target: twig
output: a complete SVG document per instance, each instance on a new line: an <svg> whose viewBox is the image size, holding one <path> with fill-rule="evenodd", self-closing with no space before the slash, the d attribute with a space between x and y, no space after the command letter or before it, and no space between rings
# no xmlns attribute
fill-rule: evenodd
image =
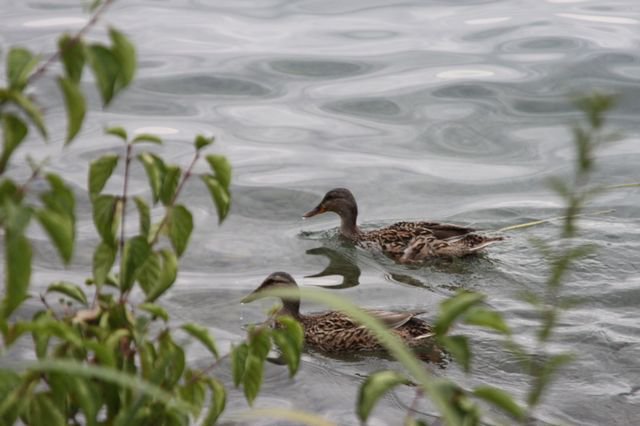
<svg viewBox="0 0 640 426"><path fill-rule="evenodd" d="M508 226L500 229L496 232L502 232L526 228L545 223L551 222L556 220L560 220L567 219L569 216L560 216L546 219L538 220L520 224ZM606 210L603 210L590 213L586 213L574 215L573 217L579 217L588 216L601 215L611 213L615 211L615 209L610 209Z"/></svg>
<svg viewBox="0 0 640 426"><path fill-rule="evenodd" d="M215 369L222 361L227 359L231 354L231 352L228 353L220 357L214 362L213 363L203 370L199 371L198 374L194 375L185 385L189 385L192 384Z"/></svg>

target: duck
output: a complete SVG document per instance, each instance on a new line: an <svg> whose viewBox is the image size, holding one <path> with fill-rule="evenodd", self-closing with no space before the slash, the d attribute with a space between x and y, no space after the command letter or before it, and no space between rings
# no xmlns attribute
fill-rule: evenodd
<svg viewBox="0 0 640 426"><path fill-rule="evenodd" d="M274 314L276 318L284 315L292 317L300 323L304 330L304 340L306 345L320 351L328 353L350 353L384 351L384 347L379 342L371 331L340 311L327 311L318 313L304 314L300 312L300 297L280 298L283 306ZM425 321L416 317L427 311L407 311L401 312L378 310L366 310L364 311L378 319L406 344L411 348L428 347L433 347L435 339L435 333L432 327ZM264 291L272 289L299 289L295 279L289 274L285 272L273 272L252 293L242 299L241 303L248 303L266 296Z"/></svg>
<svg viewBox="0 0 640 426"><path fill-rule="evenodd" d="M490 236L477 234L476 229L444 223L422 221L416 222L401 221L386 227L364 232L357 224L358 210L357 202L351 191L345 188L335 188L328 191L317 206L302 216L306 219L327 212L334 212L341 218L340 235L358 246L371 251L380 251L397 262L410 264L421 262L431 258L444 257L460 257L476 253L490 245L503 240L502 236Z"/></svg>

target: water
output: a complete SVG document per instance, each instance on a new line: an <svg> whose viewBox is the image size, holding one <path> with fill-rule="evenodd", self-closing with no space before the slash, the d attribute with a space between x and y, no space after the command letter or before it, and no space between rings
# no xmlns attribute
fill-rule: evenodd
<svg viewBox="0 0 640 426"><path fill-rule="evenodd" d="M90 248L96 243L85 188L87 160L121 146L116 139L102 135L102 127L112 125L159 133L168 141L159 151L173 162L186 165L192 156L191 141L199 131L217 136L214 151L228 156L234 168L232 212L220 229L206 190L196 182L188 186L182 201L192 206L198 229L184 258L178 282L164 301L176 321L195 321L210 328L223 349L242 339L244 324L261 321L271 302L242 306L237 302L273 270L290 271L302 284L322 284L366 307L427 309L435 315L438 303L460 287L485 292L490 305L505 314L518 337L530 344L535 324L531 309L518 298L523 289L540 291L547 267L528 239L533 236L550 241L559 233L557 222L512 232L508 241L478 259L421 268L400 267L322 238L335 232L336 217L300 219L330 187L348 186L359 200L362 223L373 225L414 218L451 221L491 229L562 214L561 202L545 185L550 176L570 174L572 149L568 126L579 117L566 96L596 89L621 94L608 122L623 138L602 150L594 181L605 186L639 181L640 7L635 0L602 2L574 0L482 1L223 1L118 1L104 19L130 34L139 50L140 66L135 85L103 112L94 92L91 96L91 113L79 141L66 150L32 139L39 156L51 155L51 169L64 174L80 196L77 259L70 268L61 269L51 247L38 229L31 231L37 248L35 290L59 278L81 282L90 270ZM587 216L583 221L584 241L598 245L598 253L584 261L566 284L565 294L582 302L562 317L551 350L571 350L578 358L562 372L536 415L541 422L593 425L633 425L640 414L640 330L636 315L640 298L638 266L640 190L631 188L608 191L586 210L616 209L614 213ZM290 381L284 368L269 365L258 407L283 406L314 411L343 424L358 424L353 414L357 388L366 372L398 366L391 360L373 358L333 359L312 352L305 355L299 376ZM28 2L3 0L0 12L0 47L20 43L46 55L53 50L53 34L82 27L85 17L74 1ZM433 371L467 386L489 383L522 397L528 382L493 333L472 331L475 348L474 374L468 378L455 366ZM56 86L46 78L37 85L37 95L44 103L54 142L62 141L65 126L63 105L49 96ZM398 424L413 396L412 389L399 389L376 409L371 424ZM238 391L231 391L226 417L229 422L248 407ZM144 194L147 186L141 169L133 174L133 193ZM193 344L188 357L198 365L207 365L206 352ZM118 191L123 181L114 177L107 189ZM419 411L434 414L433 407L420 402ZM217 372L229 383L228 369L221 365ZM320 278L303 278L324 271L330 274ZM24 164L12 172L27 174Z"/></svg>

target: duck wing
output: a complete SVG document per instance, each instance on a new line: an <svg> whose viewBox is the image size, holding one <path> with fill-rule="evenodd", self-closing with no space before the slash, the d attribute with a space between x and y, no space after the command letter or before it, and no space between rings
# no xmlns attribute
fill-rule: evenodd
<svg viewBox="0 0 640 426"><path fill-rule="evenodd" d="M451 224L444 223L430 222L423 221L421 222L399 222L388 228L401 229L414 232L414 236L424 235L430 232L438 239L442 240L453 237L465 235L476 231L475 229L467 227L463 227Z"/></svg>
<svg viewBox="0 0 640 426"><path fill-rule="evenodd" d="M426 313L426 311L414 311L396 312L380 310L364 310L366 312L380 321L386 326L391 329L395 329L400 327L404 325L408 322L414 317L418 315Z"/></svg>

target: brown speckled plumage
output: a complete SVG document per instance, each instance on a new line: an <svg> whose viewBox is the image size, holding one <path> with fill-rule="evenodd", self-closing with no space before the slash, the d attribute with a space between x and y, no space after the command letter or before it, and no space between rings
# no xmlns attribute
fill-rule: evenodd
<svg viewBox="0 0 640 426"><path fill-rule="evenodd" d="M330 211L339 215L341 219L341 235L362 248L374 251L380 251L395 260L405 263L414 263L433 257L457 257L474 253L492 243L502 240L502 237L491 237L475 234L475 229L448 224L432 222L398 222L387 227L365 232L359 228L356 223L358 211L356 200L349 190L344 188L337 188L328 192L318 206L304 215L305 218Z"/></svg>
<svg viewBox="0 0 640 426"><path fill-rule="evenodd" d="M379 351L384 349L372 333L366 328L339 311L331 311L306 315L299 312L299 299L282 299L283 306L276 315L289 315L297 319L303 325L306 344L318 350L334 353L347 352ZM433 344L433 330L426 322L415 317L425 312L418 311L412 312L396 312L376 310L366 311L388 326L390 330L411 347L429 346ZM257 289L243 300L249 302L260 296L260 292L270 288L297 288L296 282L289 274L282 272L276 272L267 277Z"/></svg>

